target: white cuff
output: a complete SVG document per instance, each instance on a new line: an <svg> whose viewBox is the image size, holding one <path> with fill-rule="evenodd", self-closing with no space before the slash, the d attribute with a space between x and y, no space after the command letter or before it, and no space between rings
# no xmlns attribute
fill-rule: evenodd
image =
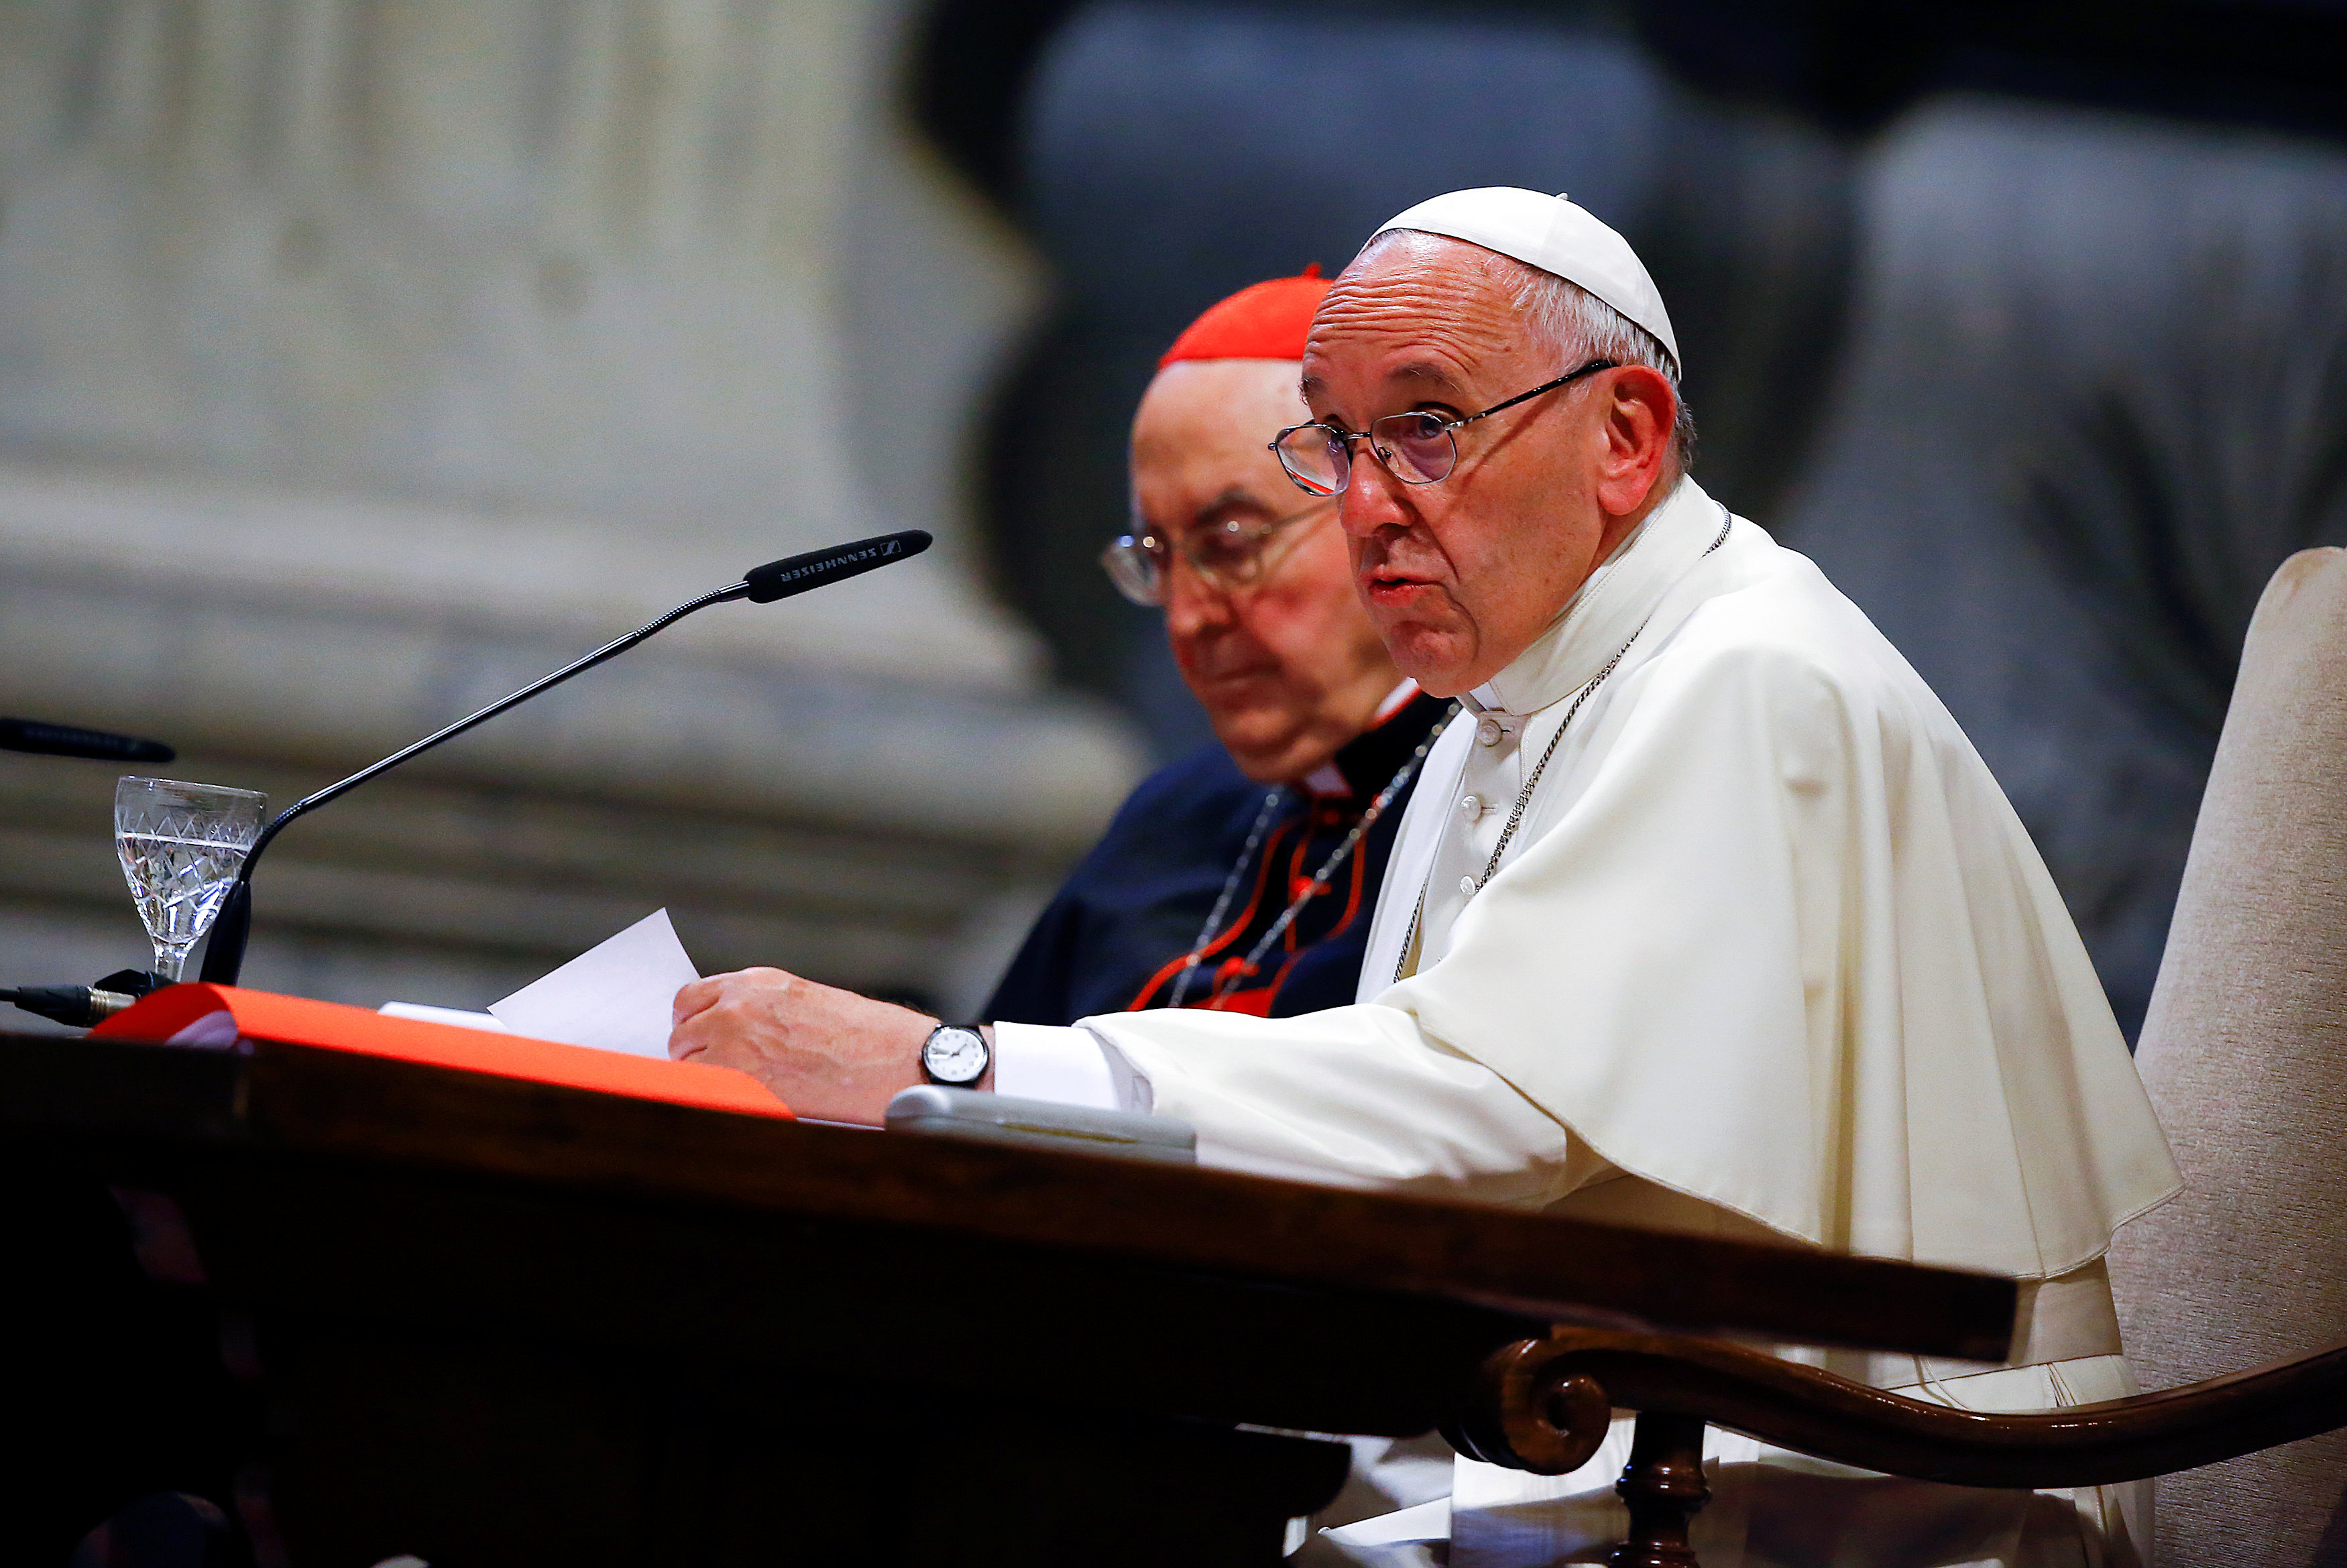
<svg viewBox="0 0 2347 1568"><path fill-rule="evenodd" d="M1119 1084L1103 1047L1095 1035L1081 1028L999 1023L994 1024L994 1089L1006 1095L1106 1110L1128 1109L1119 1093Z"/></svg>

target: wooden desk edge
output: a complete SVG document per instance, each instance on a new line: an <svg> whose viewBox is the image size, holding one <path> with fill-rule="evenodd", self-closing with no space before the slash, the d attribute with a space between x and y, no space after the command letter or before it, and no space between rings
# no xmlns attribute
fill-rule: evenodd
<svg viewBox="0 0 2347 1568"><path fill-rule="evenodd" d="M2011 1332L2017 1288L2002 1277L1705 1237L1645 1232L1439 1200L1103 1157L793 1123L298 1045L262 1042L237 1053L48 1036L6 1036L0 1117L18 1121L28 1077L52 1079L35 1127L468 1173L660 1202L702 1202L758 1212L919 1229L1307 1287L1358 1289L1585 1322L1737 1331L1798 1342L2001 1361ZM95 1099L114 1115L67 1115L60 1089L87 1114ZM693 1147L708 1156L680 1168L678 1148Z"/></svg>

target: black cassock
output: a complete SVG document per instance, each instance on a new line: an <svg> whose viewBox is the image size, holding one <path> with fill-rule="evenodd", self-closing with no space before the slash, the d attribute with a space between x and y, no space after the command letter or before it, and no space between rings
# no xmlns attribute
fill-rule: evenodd
<svg viewBox="0 0 2347 1568"><path fill-rule="evenodd" d="M1204 748L1150 776L1128 798L1100 843L1080 862L1035 924L982 1016L987 1020L1063 1026L1082 1016L1170 1005L1186 960L1265 804L1267 789L1243 777L1220 745ZM1450 704L1421 694L1340 750L1333 761L1344 792L1286 788L1188 985L1183 1003L1286 1017L1352 1003L1376 900L1410 788L1399 790L1348 859L1249 973L1243 962L1445 715Z"/></svg>

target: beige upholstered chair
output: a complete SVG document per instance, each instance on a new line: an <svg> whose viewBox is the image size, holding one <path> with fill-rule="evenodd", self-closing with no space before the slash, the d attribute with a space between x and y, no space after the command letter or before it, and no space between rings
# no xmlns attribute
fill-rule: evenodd
<svg viewBox="0 0 2347 1568"><path fill-rule="evenodd" d="M2127 1346L2144 1388L2169 1388L2347 1339L2347 552L2331 547L2294 555L2273 577L2255 612L2137 1059L2188 1185L2183 1196L2123 1230L2111 1261ZM2160 1480L2157 1562L2160 1568L2299 1568L2347 1565L2347 1430Z"/></svg>

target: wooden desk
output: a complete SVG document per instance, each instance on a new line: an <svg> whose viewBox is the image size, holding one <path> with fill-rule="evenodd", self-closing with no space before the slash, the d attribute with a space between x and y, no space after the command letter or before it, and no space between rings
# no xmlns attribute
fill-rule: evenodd
<svg viewBox="0 0 2347 1568"><path fill-rule="evenodd" d="M1553 1319L1717 1329L1927 1353L2002 1357L2014 1304L2008 1281L1174 1167L795 1124L263 1042L240 1053L39 1037L0 1037L0 1101L24 1244L72 1277L11 1306L68 1426L97 1398L127 1401L121 1422L187 1426L179 1467L239 1492L259 1553L320 1568L412 1553L445 1568L471 1563L1274 1563L1285 1518L1319 1506L1343 1478L1344 1449L1235 1425L1405 1435L1445 1420L1483 1354ZM137 1308L85 1313L81 1343L53 1305L140 1290ZM212 1323L231 1382L199 1366Z"/></svg>

